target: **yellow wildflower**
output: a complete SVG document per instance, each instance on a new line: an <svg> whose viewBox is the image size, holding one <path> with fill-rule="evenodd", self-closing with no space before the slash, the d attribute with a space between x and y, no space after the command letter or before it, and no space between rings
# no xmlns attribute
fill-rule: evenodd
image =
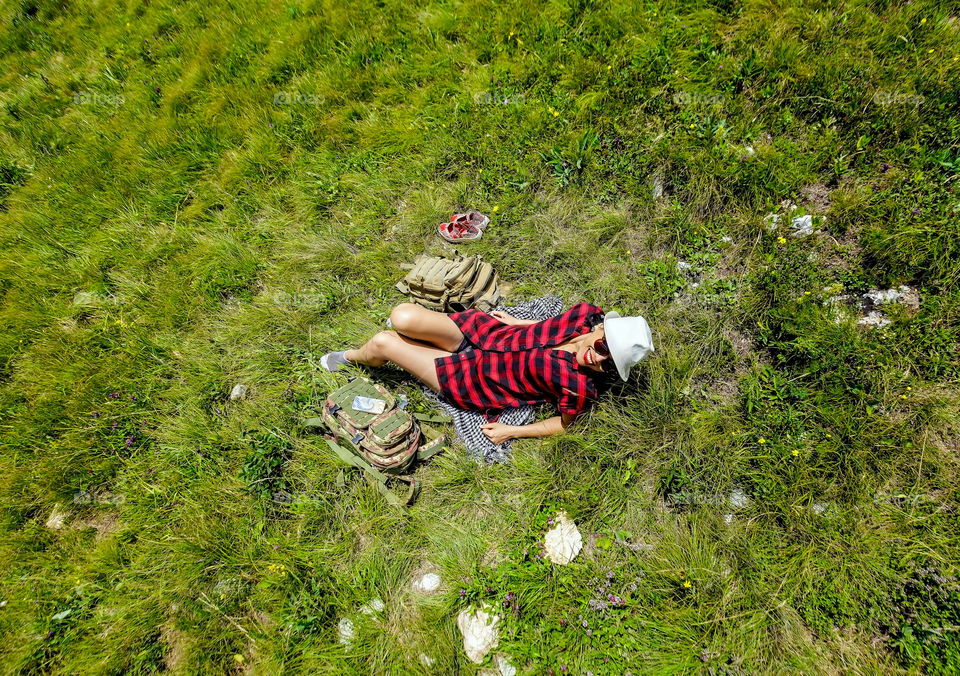
<svg viewBox="0 0 960 676"><path fill-rule="evenodd" d="M558 117L559 115L559 113L555 111L554 110L553 115L554 117Z"/></svg>
<svg viewBox="0 0 960 676"><path fill-rule="evenodd" d="M792 455L795 457L799 456L799 452L796 448L792 451Z"/></svg>
<svg viewBox="0 0 960 676"><path fill-rule="evenodd" d="M760 444L762 444L766 443L766 441L764 437L760 437L758 440L759 445Z"/></svg>
<svg viewBox="0 0 960 676"><path fill-rule="evenodd" d="M810 295L811 293L810 291L806 291L805 290L804 295Z"/></svg>
<svg viewBox="0 0 960 676"><path fill-rule="evenodd" d="M691 122L690 127L692 130L695 126L695 124L693 123L692 124Z"/></svg>
<svg viewBox="0 0 960 676"><path fill-rule="evenodd" d="M684 587L687 588L691 588L692 586L691 582L688 580L686 580L683 584Z"/></svg>
<svg viewBox="0 0 960 676"><path fill-rule="evenodd" d="M780 236L777 241L779 242L777 243L782 245L786 243L786 239L782 236Z"/></svg>
<svg viewBox="0 0 960 676"><path fill-rule="evenodd" d="M927 17L925 17L921 19L920 23L921 25L927 22Z"/></svg>
<svg viewBox="0 0 960 676"><path fill-rule="evenodd" d="M494 213L498 211L499 210L499 206L494 206L492 210Z"/></svg>
<svg viewBox="0 0 960 676"><path fill-rule="evenodd" d="M832 435L828 433L827 435L826 433L826 438L829 439L833 438L832 437Z"/></svg>
<svg viewBox="0 0 960 676"><path fill-rule="evenodd" d="M934 51L934 49L930 49L929 48L928 53L933 53Z"/></svg>

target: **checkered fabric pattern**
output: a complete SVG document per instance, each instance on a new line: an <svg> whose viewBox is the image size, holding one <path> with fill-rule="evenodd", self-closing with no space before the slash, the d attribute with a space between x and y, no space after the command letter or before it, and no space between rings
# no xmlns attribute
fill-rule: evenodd
<svg viewBox="0 0 960 676"><path fill-rule="evenodd" d="M478 461L483 461L490 464L509 461L512 439L500 445L493 444L483 433L481 427L488 422L483 412L460 409L440 397L427 387L423 386L424 395L452 416L458 437L464 442L469 453ZM542 297L513 306L508 307L500 306L494 309L506 312L519 319L540 321L562 314L563 304L559 297ZM503 410L497 421L507 425L526 425L534 421L534 407L530 405L523 405Z"/></svg>

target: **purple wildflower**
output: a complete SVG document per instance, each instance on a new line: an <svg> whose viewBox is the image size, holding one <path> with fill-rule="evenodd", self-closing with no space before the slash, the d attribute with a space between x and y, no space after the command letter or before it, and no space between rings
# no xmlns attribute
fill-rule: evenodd
<svg viewBox="0 0 960 676"><path fill-rule="evenodd" d="M462 600L464 598L466 594L466 590L464 589L460 589L459 591L459 595Z"/></svg>
<svg viewBox="0 0 960 676"><path fill-rule="evenodd" d="M98 411L94 411L92 415L93 415L94 418L98 418L100 414L99 413Z"/></svg>
<svg viewBox="0 0 960 676"><path fill-rule="evenodd" d="M918 208L914 208L912 213L915 215L919 215L920 213L920 209Z"/></svg>
<svg viewBox="0 0 960 676"><path fill-rule="evenodd" d="M588 627L588 623L587 620L583 620L582 623L581 623L584 628L587 628Z"/></svg>

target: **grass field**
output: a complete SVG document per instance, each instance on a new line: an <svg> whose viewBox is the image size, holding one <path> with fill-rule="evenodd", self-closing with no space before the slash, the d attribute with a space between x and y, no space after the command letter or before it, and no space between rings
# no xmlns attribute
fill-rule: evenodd
<svg viewBox="0 0 960 676"><path fill-rule="evenodd" d="M960 668L958 389L960 381L960 24L954 2L563 2L227 2L2 0L0 14L0 667L2 673L476 673L465 655L454 618L466 606L486 600L501 611L500 652L523 674L956 673ZM437 222L470 207L493 217L484 238L459 249L494 262L514 301L552 294L649 319L657 351L566 435L516 442L511 463L482 467L458 444L417 469L424 492L407 515L394 508L299 425L306 412L346 377L319 368L322 353L358 344L378 331L401 296L393 287L416 254L454 252L434 234ZM552 567L532 554L559 509L575 518L587 545L572 565ZM419 390L393 368L368 373L421 404ZM411 591L411 580L433 570L443 582L434 595ZM862 294L899 288L907 299L871 307ZM344 646L337 631L343 617L354 622L355 638ZM798 235L791 222L807 214L815 231ZM385 603L379 614L358 611L376 597ZM280 489L293 496L288 505L270 499Z"/></svg>

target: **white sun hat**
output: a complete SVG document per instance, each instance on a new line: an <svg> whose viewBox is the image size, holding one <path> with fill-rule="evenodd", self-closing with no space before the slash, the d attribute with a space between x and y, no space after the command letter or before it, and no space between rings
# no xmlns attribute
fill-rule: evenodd
<svg viewBox="0 0 960 676"><path fill-rule="evenodd" d="M612 311L605 314L604 325L605 338L615 365L622 380L626 382L632 367L649 353L654 351L651 332L648 324L643 317L622 317L617 313Z"/></svg>

